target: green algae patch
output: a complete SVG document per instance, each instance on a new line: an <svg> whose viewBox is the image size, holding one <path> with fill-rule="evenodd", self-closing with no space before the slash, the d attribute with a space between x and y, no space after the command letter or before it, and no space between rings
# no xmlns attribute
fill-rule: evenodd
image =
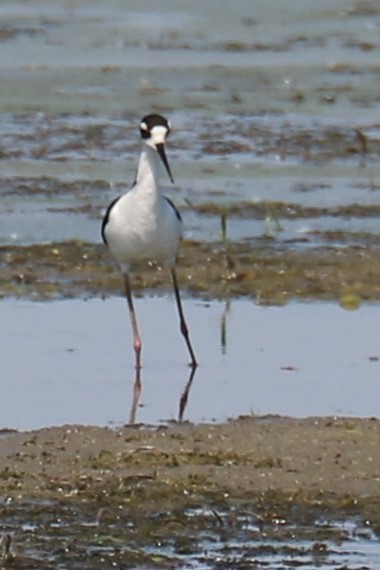
<svg viewBox="0 0 380 570"><path fill-rule="evenodd" d="M261 239L258 244L186 241L182 244L178 259L178 270L181 288L187 294L208 299L244 296L253 298L262 303L282 304L292 299L312 300L317 299L343 301L354 297L356 305L362 300L380 300L380 249L348 246L343 249L324 247L307 250L298 248L282 249L269 239ZM1 246L0 251L0 296L33 299L54 299L116 295L123 294L119 270L104 246L77 241L44 245L18 246ZM145 265L137 268L133 275L133 288L138 295L152 290L163 293L171 289L168 271L156 265Z"/></svg>

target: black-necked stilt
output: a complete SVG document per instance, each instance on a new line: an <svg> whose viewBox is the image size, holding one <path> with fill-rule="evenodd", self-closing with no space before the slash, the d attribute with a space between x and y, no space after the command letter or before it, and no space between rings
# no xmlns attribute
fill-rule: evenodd
<svg viewBox="0 0 380 570"><path fill-rule="evenodd" d="M177 249L182 236L182 221L179 213L171 201L160 193L158 182L159 157L165 167L171 181L174 182L165 151L165 142L170 130L170 123L159 114L148 114L140 122L140 131L143 142L143 147L140 155L136 179L132 188L123 195L112 202L108 208L102 223L102 238L121 267L132 326L136 359L136 368L141 368L141 352L142 344L133 303L129 274L131 264L142 261L151 261L169 264L180 322L180 329L189 351L191 360L190 365L195 368L197 363L190 339L181 301L175 267Z"/></svg>

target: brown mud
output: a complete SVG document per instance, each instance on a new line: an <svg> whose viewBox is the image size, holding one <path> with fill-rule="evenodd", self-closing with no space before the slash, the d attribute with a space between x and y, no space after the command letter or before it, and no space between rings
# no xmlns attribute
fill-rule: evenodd
<svg viewBox="0 0 380 570"><path fill-rule="evenodd" d="M238 498L259 495L269 491L298 498L299 502L325 497L333 504L348 506L351 497L380 496L379 487L380 459L377 449L380 432L380 421L373 419L341 418L321 418L293 419L273 416L263 417L248 416L220 425L207 424L196 426L186 423L163 427L127 426L118 430L81 426L64 426L23 433L3 432L0 442L0 486L2 495L20 499L27 497L50 499L57 496L101 499L102 495L125 494L127 486L132 493L142 486L150 493L155 494L154 485L183 489L188 484L193 493ZM172 493L167 493L169 502L173 501ZM136 505L141 512L147 505ZM133 506L133 496L128 502Z"/></svg>
<svg viewBox="0 0 380 570"><path fill-rule="evenodd" d="M354 295L360 300L380 300L380 249L361 246L348 246L344 248L324 247L307 250L277 247L271 238L255 239L255 247L250 243L214 243L186 241L182 244L178 260L178 272L182 290L186 293L208 299L247 296L256 298L258 302L280 304L292 299L313 300L341 300L344 295ZM0 246L0 296L24 297L36 300L114 295L122 292L120 273L105 247L101 245L73 241L61 243L24 246ZM166 292L170 287L170 281L166 270L155 266L143 266L133 277L134 290L138 295L153 289L157 292Z"/></svg>
<svg viewBox="0 0 380 570"><path fill-rule="evenodd" d="M376 419L314 418L299 420L284 417L243 417L222 425L199 425L180 424L157 428L125 427L118 430L80 426L65 426L24 433L4 433L0 441L0 494L5 498L1 507L3 529L13 541L8 553L3 543L3 561L7 568L54 568L54 560L70 564L72 568L99 567L106 561L124 565L147 564L151 567L177 567L182 556L198 555L206 557L202 541L222 542L226 548L224 561L231 560L230 540L242 541L240 548L246 551L248 541L256 541L257 560L270 552L274 555L281 546L283 558L292 538L310 542L308 549L293 544L292 557L329 556L335 551L330 542L337 545L349 539L349 533L336 523L351 517L359 534L380 533L379 490L380 457L378 451L380 424ZM265 550L263 542L273 539L276 544L267 545ZM245 568L244 564L235 559L236 568Z"/></svg>

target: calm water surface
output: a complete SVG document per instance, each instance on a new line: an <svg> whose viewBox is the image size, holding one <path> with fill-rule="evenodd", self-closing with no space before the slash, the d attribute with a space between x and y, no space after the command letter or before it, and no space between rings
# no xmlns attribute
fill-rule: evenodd
<svg viewBox="0 0 380 570"><path fill-rule="evenodd" d="M126 307L123 299L37 303L1 301L2 318L8 327L0 329L0 350L2 366L0 413L1 428L28 429L70 423L105 425L121 425L132 421L152 424L182 418L193 422L220 421L243 414L277 414L297 416L332 415L372 417L379 415L378 384L380 360L379 337L380 307L368 304L353 313L332 304L293 304L283 307L260 307L248 301L215 302L209 303L187 300L185 306L200 366L191 380L187 362L188 355L179 333L174 301L163 298L147 298L136 301L144 341L140 399L135 403L136 411L132 410L135 379L133 348Z"/></svg>
<svg viewBox="0 0 380 570"><path fill-rule="evenodd" d="M354 1L318 2L263 0L252 3L247 0L222 5L217 1L188 3L170 1L163 3L109 1L106 10L101 2L32 1L26 3L18 0L0 5L0 129L1 133L0 220L0 244L27 244L76 239L99 242L99 220L108 203L120 192L120 183L132 184L139 145L137 127L141 115L153 109L169 114L173 128L168 151L177 185L166 190L183 212L187 237L211 241L220 239L219 215L199 216L196 208L207 203L227 207L243 202L268 204L268 216L273 202L279 201L290 206L327 208L326 213L301 212L297 219L285 213L275 240L288 246L325 244L327 231L344 232L349 243L362 243L362 235L379 237L379 226L370 211L350 214L339 209L352 204L379 205L378 126L380 119L377 90L380 55L379 35L380 11L376 3ZM230 216L229 239L237 241L255 238L267 231L262 215L254 219ZM66 184L77 180L82 192L70 192ZM47 194L44 178L57 183ZM366 140L366 156L362 155L363 139L358 138L357 128Z"/></svg>

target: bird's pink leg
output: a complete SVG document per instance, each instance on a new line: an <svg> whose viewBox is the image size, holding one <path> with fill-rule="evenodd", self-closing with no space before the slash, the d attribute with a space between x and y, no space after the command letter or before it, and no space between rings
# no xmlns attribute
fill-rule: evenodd
<svg viewBox="0 0 380 570"><path fill-rule="evenodd" d="M134 308L132 294L129 277L127 273L123 273L123 277L126 297L128 305L129 311L133 334L133 346L134 346L136 361L135 359L136 364L135 365L136 369L141 369L141 355L142 343L138 327L137 320Z"/></svg>

